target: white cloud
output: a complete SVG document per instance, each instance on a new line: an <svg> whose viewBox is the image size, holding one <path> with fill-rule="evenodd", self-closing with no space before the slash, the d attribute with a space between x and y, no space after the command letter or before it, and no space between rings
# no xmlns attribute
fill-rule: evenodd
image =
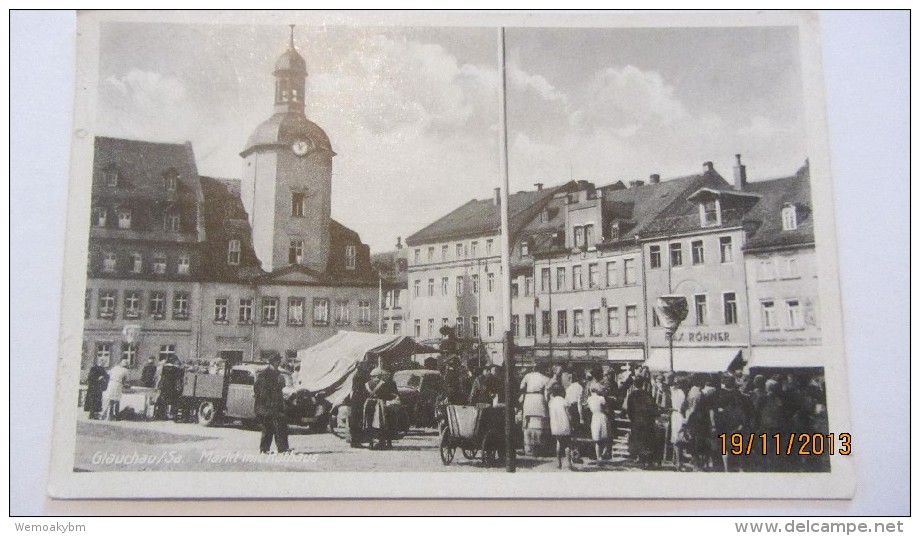
<svg viewBox="0 0 920 536"><path fill-rule="evenodd" d="M101 84L100 95L112 113L106 113L101 119L101 130L110 135L132 137L157 141L164 140L183 140L192 139L194 133L201 125L198 119L200 109L189 98L185 83L176 77L138 69L132 69L121 76L110 76Z"/></svg>
<svg viewBox="0 0 920 536"><path fill-rule="evenodd" d="M795 129L779 126L772 120L761 115L758 115L751 118L750 122L738 129L739 136L753 140L768 140L776 136L788 135L796 130Z"/></svg>

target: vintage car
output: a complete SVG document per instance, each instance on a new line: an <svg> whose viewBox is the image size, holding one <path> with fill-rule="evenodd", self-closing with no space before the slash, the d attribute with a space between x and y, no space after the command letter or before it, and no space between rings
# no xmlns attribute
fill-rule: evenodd
<svg viewBox="0 0 920 536"><path fill-rule="evenodd" d="M253 426L256 420L254 386L257 374L268 365L263 363L242 363L231 368L228 374L206 374L198 372L185 372L180 408L185 409L181 413L205 426L210 426L224 420L237 420L248 426ZM328 425L329 407L324 401L313 396L308 391L294 389L292 375L285 371L280 371L287 384L283 390L285 398L288 423L309 426L313 429L323 429Z"/></svg>
<svg viewBox="0 0 920 536"><path fill-rule="evenodd" d="M412 426L425 427L434 427L437 421L437 403L441 388L441 376L438 371L426 369L399 370L393 374L393 379L397 386L401 402L407 413L409 422Z"/></svg>

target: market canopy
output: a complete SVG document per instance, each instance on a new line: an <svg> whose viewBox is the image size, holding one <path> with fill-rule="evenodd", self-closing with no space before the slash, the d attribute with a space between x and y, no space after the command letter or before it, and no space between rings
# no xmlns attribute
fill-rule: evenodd
<svg viewBox="0 0 920 536"><path fill-rule="evenodd" d="M674 360L674 371L707 373L726 372L741 352L740 348L673 348ZM644 364L652 371L671 371L669 348L651 348L649 359Z"/></svg>
<svg viewBox="0 0 920 536"><path fill-rule="evenodd" d="M340 404L351 391L351 381L358 364L367 359L387 365L408 358L417 353L432 353L438 350L421 344L406 336L345 331L341 331L331 337L309 348L298 351L297 356L300 366L295 382L295 387L315 393L323 393L326 399L334 405Z"/></svg>
<svg viewBox="0 0 920 536"><path fill-rule="evenodd" d="M775 346L771 347L752 347L751 357L747 367L775 368L824 367L823 350L822 346Z"/></svg>

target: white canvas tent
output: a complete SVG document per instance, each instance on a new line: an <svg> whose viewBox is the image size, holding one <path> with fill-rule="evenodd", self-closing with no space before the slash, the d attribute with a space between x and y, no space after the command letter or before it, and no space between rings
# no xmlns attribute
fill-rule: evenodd
<svg viewBox="0 0 920 536"><path fill-rule="evenodd" d="M309 348L298 351L297 357L300 365L300 369L295 380L295 386L299 389L304 389L314 393L323 393L325 399L334 406L341 404L351 391L352 378L359 363L366 359L373 359L375 365L381 360L384 367L396 360L407 358L416 353L428 353L436 350L418 343L406 336L345 331L341 331L328 339Z"/></svg>

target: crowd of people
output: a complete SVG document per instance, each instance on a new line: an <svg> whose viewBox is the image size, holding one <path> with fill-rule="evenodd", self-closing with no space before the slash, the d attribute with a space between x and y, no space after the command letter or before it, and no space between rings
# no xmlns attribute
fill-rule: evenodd
<svg viewBox="0 0 920 536"><path fill-rule="evenodd" d="M122 359L110 368L106 369L104 359L99 359L89 370L87 376L87 389L83 407L90 419L105 420L118 420L122 414L121 399L129 387L130 363L128 359ZM177 356L162 356L157 360L151 357L142 369L139 387L156 390L156 398L153 415L154 419L160 420L173 418L177 401L181 394L182 388L184 366Z"/></svg>

